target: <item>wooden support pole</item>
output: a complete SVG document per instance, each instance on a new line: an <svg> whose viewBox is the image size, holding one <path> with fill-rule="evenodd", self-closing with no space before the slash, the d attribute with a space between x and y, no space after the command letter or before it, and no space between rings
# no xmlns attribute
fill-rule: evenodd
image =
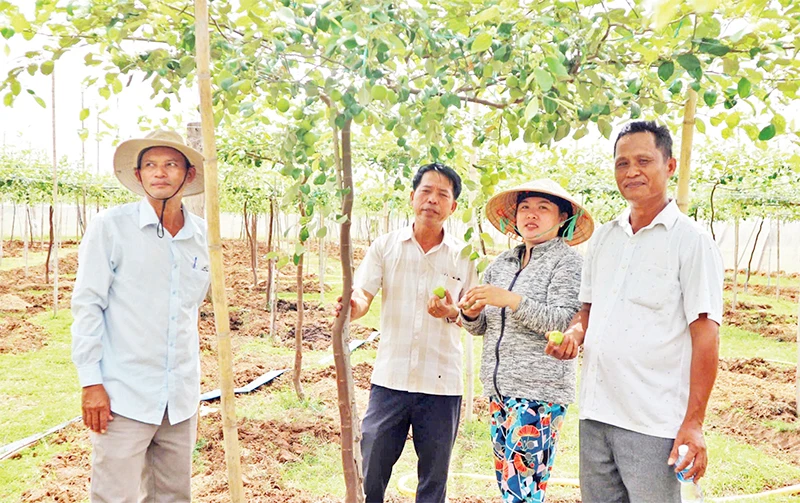
<svg viewBox="0 0 800 503"><path fill-rule="evenodd" d="M217 334L224 444L230 496L232 503L243 503L244 499L239 442L236 420L229 317L224 279L223 260L220 231L217 165L210 77L209 21L207 0L195 0L195 23L197 74L200 92L200 104L203 144L206 209L208 224L208 243L210 259L214 311Z"/></svg>
<svg viewBox="0 0 800 503"><path fill-rule="evenodd" d="M695 116L697 100L697 93L690 88L685 105L682 132L680 162L678 182L677 204L682 213L686 214L689 206L689 185L691 161L691 156L695 123Z"/></svg>

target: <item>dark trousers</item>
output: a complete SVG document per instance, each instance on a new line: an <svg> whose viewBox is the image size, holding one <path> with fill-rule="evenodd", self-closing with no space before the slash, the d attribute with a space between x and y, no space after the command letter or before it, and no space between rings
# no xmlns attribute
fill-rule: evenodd
<svg viewBox="0 0 800 503"><path fill-rule="evenodd" d="M392 472L392 468L402 453L410 426L413 432L413 440L418 459L417 469L419 481L416 497L416 503L444 503L450 459L458 427L462 397L435 395L394 390L373 384L366 413L362 423L362 436L361 447L363 458L364 489L367 503L382 503Z"/></svg>

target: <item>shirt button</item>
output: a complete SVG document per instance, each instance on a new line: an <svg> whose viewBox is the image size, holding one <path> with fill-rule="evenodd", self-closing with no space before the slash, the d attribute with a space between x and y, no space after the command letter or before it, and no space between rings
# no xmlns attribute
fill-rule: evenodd
<svg viewBox="0 0 800 503"><path fill-rule="evenodd" d="M177 269L178 267L177 263L176 265L175 263L173 266L173 269Z"/></svg>
<svg viewBox="0 0 800 503"><path fill-rule="evenodd" d="M175 315L174 317L173 315L171 318L172 321L175 321L176 319Z"/></svg>

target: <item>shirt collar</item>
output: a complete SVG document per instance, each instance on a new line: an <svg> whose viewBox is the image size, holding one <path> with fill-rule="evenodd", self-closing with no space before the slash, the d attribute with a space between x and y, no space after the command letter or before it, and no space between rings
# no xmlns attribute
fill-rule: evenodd
<svg viewBox="0 0 800 503"><path fill-rule="evenodd" d="M676 222L680 214L680 211L675 200L673 199L661 210L651 222L651 223L641 230L652 228L659 224L663 226L668 230L672 229ZM632 234L632 230L630 220L631 209L629 205L614 221L621 227Z"/></svg>
<svg viewBox="0 0 800 503"><path fill-rule="evenodd" d="M456 238L443 227L444 235L441 243L431 249L435 249L441 246L446 246L452 250L456 249L458 245ZM400 230L400 241L406 241L414 239L413 232L413 224L412 224Z"/></svg>
<svg viewBox="0 0 800 503"><path fill-rule="evenodd" d="M158 225L159 219L155 211L146 198L143 198L139 204L139 226L141 230L150 225ZM186 207L183 204L181 207L184 218L184 225L173 239L187 239L193 236L195 232L194 223L187 211Z"/></svg>

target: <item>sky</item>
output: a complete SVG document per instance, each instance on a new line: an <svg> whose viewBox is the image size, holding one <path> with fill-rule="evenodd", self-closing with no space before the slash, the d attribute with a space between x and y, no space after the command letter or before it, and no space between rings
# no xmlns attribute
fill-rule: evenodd
<svg viewBox="0 0 800 503"><path fill-rule="evenodd" d="M142 74L136 75L119 95L113 95L107 100L85 85L85 78L101 74L97 67L86 67L84 57L88 51L85 47L66 52L55 64L56 148L58 159L66 156L77 165L81 165L82 147L79 132L81 125L79 117L82 106L90 109L90 116L84 123L90 134L84 146L86 169L97 171L99 146L100 172L110 174L115 142L143 135L139 125L139 117L147 117L158 120L165 118L171 120L171 127L176 128L175 116L180 115L186 122L199 121L199 113L195 112L199 99L198 90L188 87L179 104L173 97L171 114L155 106L160 100L151 99L150 82L142 82ZM37 72L33 77L24 71L20 76L22 90L11 108L0 105L0 142L19 148L43 149L50 155L52 151L52 115L51 100L52 84L51 77ZM5 42L10 46L10 55L5 55L2 50L4 44L0 44L0 74L4 79L10 69L29 63L23 53L46 43L45 38L37 35L30 42L16 36ZM104 110L100 116L114 128L110 129L100 121L99 128L104 137L96 142L97 108ZM42 108L25 90L31 89L46 102L47 108ZM179 130L185 137L185 127Z"/></svg>

